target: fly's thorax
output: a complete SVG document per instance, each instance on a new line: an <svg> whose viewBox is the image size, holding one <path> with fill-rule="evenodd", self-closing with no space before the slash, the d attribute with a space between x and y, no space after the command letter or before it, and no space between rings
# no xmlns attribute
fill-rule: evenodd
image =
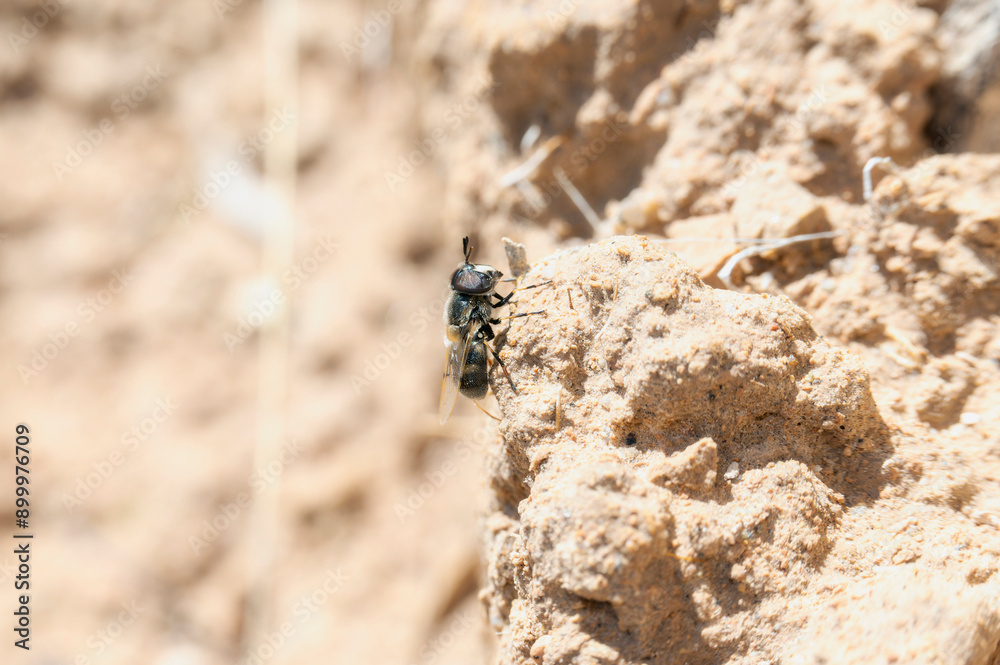
<svg viewBox="0 0 1000 665"><path fill-rule="evenodd" d="M474 310L470 317L485 325L493 315L493 308L489 297L482 297L476 299L473 306Z"/></svg>
<svg viewBox="0 0 1000 665"><path fill-rule="evenodd" d="M444 309L444 323L446 328L453 326L462 327L466 325L474 310L471 300L473 297L466 294L453 291L450 295Z"/></svg>
<svg viewBox="0 0 1000 665"><path fill-rule="evenodd" d="M493 308L488 295L474 295L457 292L452 292L446 305L444 315L444 322L446 327L451 326L466 327L470 321L485 323L492 317Z"/></svg>

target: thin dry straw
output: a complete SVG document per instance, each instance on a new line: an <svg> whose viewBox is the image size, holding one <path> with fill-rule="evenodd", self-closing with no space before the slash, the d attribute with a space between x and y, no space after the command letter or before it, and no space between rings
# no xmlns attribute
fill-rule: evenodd
<svg viewBox="0 0 1000 665"><path fill-rule="evenodd" d="M279 457L286 434L290 294L286 294L285 304L260 328L257 423L253 468L261 468ZM241 646L244 655L263 642L268 631L279 525L280 474L273 484L256 498L250 512L248 583ZM297 158L297 133L294 125L275 135L264 154L265 179L284 202L282 218L274 219L267 227L262 253L263 273L275 284L280 284L280 276L292 268L294 248L294 219ZM298 69L297 0L265 0L263 7L263 28L265 44L265 112L281 109L288 111L297 119Z"/></svg>
<svg viewBox="0 0 1000 665"><path fill-rule="evenodd" d="M523 163L500 178L497 184L501 188L505 188L515 184L531 176L541 163L557 148L563 143L564 139L562 136L556 135L547 140L530 158Z"/></svg>
<svg viewBox="0 0 1000 665"><path fill-rule="evenodd" d="M553 172L556 178L558 183L567 194L580 211L591 226L596 230L601 223L601 219L589 204L585 198L574 185L561 167L556 167Z"/></svg>
<svg viewBox="0 0 1000 665"><path fill-rule="evenodd" d="M718 273L719 278L730 290L737 290L731 279L731 272L740 261L751 256L762 254L771 250L802 242L819 239L833 238L843 233L839 231L834 231L799 235L784 239L772 241L763 241L769 243L755 245L742 250L730 257Z"/></svg>
<svg viewBox="0 0 1000 665"><path fill-rule="evenodd" d="M873 157L867 161L863 169L863 198L866 203L871 200L873 193L872 178L871 173L875 166L880 164L884 164L891 170L895 170L895 165L893 161L890 157Z"/></svg>

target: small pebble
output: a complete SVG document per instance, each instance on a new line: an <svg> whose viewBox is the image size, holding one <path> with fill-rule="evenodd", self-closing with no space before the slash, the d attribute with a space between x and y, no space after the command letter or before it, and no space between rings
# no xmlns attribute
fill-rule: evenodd
<svg viewBox="0 0 1000 665"><path fill-rule="evenodd" d="M970 426L978 424L981 420L981 416L979 413L971 412L963 412L960 417L960 422L965 425Z"/></svg>
<svg viewBox="0 0 1000 665"><path fill-rule="evenodd" d="M733 480L739 476L739 466L737 462L732 462L728 467L723 477L728 480Z"/></svg>
<svg viewBox="0 0 1000 665"><path fill-rule="evenodd" d="M550 636L546 635L536 640L530 650L530 657L536 661L541 661L544 655L547 646L550 641Z"/></svg>

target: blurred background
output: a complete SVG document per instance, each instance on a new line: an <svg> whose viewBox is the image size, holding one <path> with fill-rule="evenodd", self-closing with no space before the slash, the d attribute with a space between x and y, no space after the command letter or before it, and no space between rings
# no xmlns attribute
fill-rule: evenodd
<svg viewBox="0 0 1000 665"><path fill-rule="evenodd" d="M442 357L441 303L450 271L461 258L461 230L445 228L441 212L442 182L431 157L394 189L384 177L417 143L426 108L427 64L413 54L426 7L411 1L391 13L382 5L343 1L53 2L4 2L0 11L0 136L6 172L0 183L0 308L20 322L6 326L2 420L11 432L20 421L32 427L32 637L30 654L3 640L0 661L44 663L234 663L244 649L268 662L484 662L491 644L477 597L476 487L480 479L471 436L482 417L465 403L445 429L436 424ZM3 524L13 531L13 457L0 461ZM3 615L13 612L13 545L0 554ZM444 479L416 500L409 497L448 461Z"/></svg>
<svg viewBox="0 0 1000 665"><path fill-rule="evenodd" d="M710 235L756 165L778 163L790 179L838 212L860 208L862 165L873 155L891 156L904 165L936 153L997 150L995 46L1000 12L989 2L594 2L177 0L168 4L114 0L8 0L0 6L0 298L5 356L0 412L11 451L17 422L31 428L31 652L16 650L8 627L15 604L13 546L0 548L2 662L205 664L244 662L487 663L494 633L479 602L478 504L484 501L482 452L496 426L464 399L444 427L436 414L443 359L441 310L465 234L472 234L476 259L506 270L500 237L526 242L530 259L609 233ZM15 532L13 457L0 456L0 513L6 534ZM689 258L700 268L720 263L700 245ZM842 332L844 315L833 312L826 332Z"/></svg>

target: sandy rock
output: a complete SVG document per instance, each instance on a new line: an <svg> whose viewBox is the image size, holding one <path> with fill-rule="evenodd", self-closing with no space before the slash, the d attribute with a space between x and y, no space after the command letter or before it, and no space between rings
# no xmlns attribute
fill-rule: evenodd
<svg viewBox="0 0 1000 665"><path fill-rule="evenodd" d="M709 437L705 437L666 459L650 465L647 469L647 478L655 483L664 485L671 489L692 491L709 490L714 486L717 475L718 458L716 443Z"/></svg>
<svg viewBox="0 0 1000 665"><path fill-rule="evenodd" d="M848 603L856 610L849 615L833 612L817 612L804 639L786 651L787 661L807 664L834 663L933 663L943 665L990 665L996 662L997 637L1000 633L1000 605L991 590L959 583L944 583L937 577L930 577L909 566L891 568L869 580L859 581L846 589L841 596L841 602ZM915 607L934 607L934 612L914 612Z"/></svg>
<svg viewBox="0 0 1000 665"><path fill-rule="evenodd" d="M538 399L560 387L573 398L561 401L562 422L601 425L584 431L624 444L631 434L640 447L660 442L665 426L673 439L701 430L714 437L721 457L734 452L765 462L780 459L771 449L751 445L776 437L787 447L813 452L811 444L797 443L798 435L819 433L828 445L872 445L864 439L879 427L863 369L857 361L817 337L805 313L784 298L752 297L706 287L686 266L658 244L642 239L619 238L576 253L572 251L535 265L524 281L554 279L553 286L534 290L525 307L547 313L530 321L546 325L515 324L513 330L527 329L526 337L511 337L510 343L516 354L531 353L528 365L543 376L530 375L533 385L512 399L537 419L506 431L509 440L554 426L553 406ZM759 423L754 432L734 442L732 432L743 431L751 423ZM559 331L553 338L542 335L545 330ZM512 372L524 371L514 361Z"/></svg>
<svg viewBox="0 0 1000 665"><path fill-rule="evenodd" d="M878 236L871 248L893 282L899 283L904 293L916 306L916 312L931 349L944 350L952 344L956 330L973 319L995 313L997 300L1000 296L1000 206L994 193L1000 184L1000 161L996 156L967 154L959 156L944 155L927 159L893 177L884 178L879 184L874 201Z"/></svg>
<svg viewBox="0 0 1000 665"><path fill-rule="evenodd" d="M826 212L819 199L777 169L766 171L749 179L738 192L731 211L737 220L737 233L740 238L753 238L781 239L796 235L829 231L830 227Z"/></svg>
<svg viewBox="0 0 1000 665"><path fill-rule="evenodd" d="M958 422L965 401L974 389L975 381L975 367L965 359L953 357L936 359L925 368L923 381L918 390L916 411L919 417L933 427L942 427Z"/></svg>
<svg viewBox="0 0 1000 665"><path fill-rule="evenodd" d="M495 382L504 416L502 446L496 449L492 485L514 489L494 494L492 524L504 523L486 533L490 577L484 597L492 615L502 618L501 662L711 662L749 630L732 618L771 594L798 594L809 584L830 548L829 531L837 525L845 498L871 497L887 447L863 366L816 335L803 312L783 298L741 295L709 288L663 247L640 237L617 238L555 255L534 265L524 283L553 279L553 285L525 292L521 307L546 313L514 321L503 352L519 390L516 395ZM720 464L738 461L742 475L719 482Z"/></svg>

